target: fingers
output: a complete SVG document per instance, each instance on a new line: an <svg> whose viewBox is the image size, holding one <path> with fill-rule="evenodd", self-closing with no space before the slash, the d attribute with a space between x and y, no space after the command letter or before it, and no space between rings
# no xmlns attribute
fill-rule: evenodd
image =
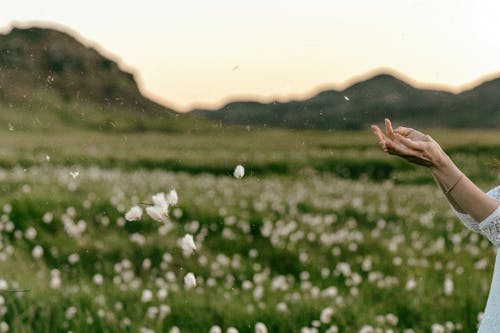
<svg viewBox="0 0 500 333"><path fill-rule="evenodd" d="M412 129L410 128L400 126L394 130L394 132L404 136L408 136L412 131Z"/></svg>
<svg viewBox="0 0 500 333"><path fill-rule="evenodd" d="M384 151L388 151L386 149L385 139L382 131L379 127L375 125L371 125L371 127L381 147Z"/></svg>
<svg viewBox="0 0 500 333"><path fill-rule="evenodd" d="M417 151L406 146L398 143L391 140L387 140L386 143L387 152L393 155L397 155L402 157L415 156L419 155L419 151Z"/></svg>
<svg viewBox="0 0 500 333"><path fill-rule="evenodd" d="M384 151L390 154L403 156L410 155L415 155L416 152L403 145L398 142L395 142L389 138L385 136L381 129L377 125L372 125L371 127L378 140L381 147Z"/></svg>
<svg viewBox="0 0 500 333"><path fill-rule="evenodd" d="M395 135L395 139L400 142L405 146L409 148L411 148L418 151L422 151L426 149L426 143L417 141L415 141L408 139L397 133Z"/></svg>
<svg viewBox="0 0 500 333"><path fill-rule="evenodd" d="M385 118L386 133L387 135L390 139L394 139L394 133L391 122L390 121L388 118Z"/></svg>

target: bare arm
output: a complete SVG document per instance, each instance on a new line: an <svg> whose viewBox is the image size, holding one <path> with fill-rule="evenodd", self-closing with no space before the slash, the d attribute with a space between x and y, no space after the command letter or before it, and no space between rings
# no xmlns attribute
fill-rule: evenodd
<svg viewBox="0 0 500 333"><path fill-rule="evenodd" d="M387 136L376 125L372 126L373 131L382 147L387 153L405 158L412 163L428 167L451 205L459 212L468 214L477 221L482 221L496 210L499 204L497 201L487 195L462 173L445 152L441 148L438 143L429 136L415 130L408 128L400 127L394 131L389 120L387 118L385 122Z"/></svg>
<svg viewBox="0 0 500 333"><path fill-rule="evenodd" d="M467 213L456 203L456 202L450 194L446 192L445 188L443 186L435 176L433 174L433 177L448 201L455 210L460 213L465 214Z"/></svg>
<svg viewBox="0 0 500 333"><path fill-rule="evenodd" d="M492 213L499 206L498 202L486 194L478 187L466 176L462 173L449 157L445 154L440 162L435 167L431 167L431 173L438 182L450 203L457 211L468 214L477 221L482 221ZM449 188L452 187L450 191L444 190Z"/></svg>

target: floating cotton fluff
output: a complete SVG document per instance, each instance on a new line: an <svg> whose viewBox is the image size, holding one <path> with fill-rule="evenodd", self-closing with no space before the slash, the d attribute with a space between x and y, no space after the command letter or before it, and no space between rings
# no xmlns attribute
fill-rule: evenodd
<svg viewBox="0 0 500 333"><path fill-rule="evenodd" d="M193 273L190 272L185 275L184 280L185 287L186 289L190 289L196 287L196 281L195 277Z"/></svg>
<svg viewBox="0 0 500 333"><path fill-rule="evenodd" d="M156 193L158 194L152 196L152 200L154 205L146 208L146 213L153 219L159 222L167 222L168 214L168 203L165 197L164 193Z"/></svg>
<svg viewBox="0 0 500 333"><path fill-rule="evenodd" d="M157 194L152 196L152 200L154 205L164 210L164 211L168 211L168 203L165 197L165 194L163 193L157 193Z"/></svg>
<svg viewBox="0 0 500 333"><path fill-rule="evenodd" d="M164 215L159 207L155 206L150 206L146 208L146 212L148 216L149 216L154 220L160 222L164 221Z"/></svg>
<svg viewBox="0 0 500 333"><path fill-rule="evenodd" d="M190 234L186 234L184 237L179 240L179 244L183 251L183 253L185 256L189 256L197 249L192 235Z"/></svg>
<svg viewBox="0 0 500 333"><path fill-rule="evenodd" d="M237 165L233 173L234 177L238 179L241 179L244 175L244 171L245 173L244 167L241 165Z"/></svg>
<svg viewBox="0 0 500 333"><path fill-rule="evenodd" d="M178 195L175 189L172 189L167 195L166 199L169 205L176 206L178 202Z"/></svg>
<svg viewBox="0 0 500 333"><path fill-rule="evenodd" d="M125 215L125 219L128 221L139 221L142 216L143 211L141 210L143 209L138 206L133 206Z"/></svg>

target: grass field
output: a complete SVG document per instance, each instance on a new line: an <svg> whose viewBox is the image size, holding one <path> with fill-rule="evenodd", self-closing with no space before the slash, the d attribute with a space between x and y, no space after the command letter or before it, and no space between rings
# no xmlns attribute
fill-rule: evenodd
<svg viewBox="0 0 500 333"><path fill-rule="evenodd" d="M484 308L494 265L494 246L483 237L468 231L454 215L427 171L381 153L371 132L301 132L270 130L207 128L180 133L141 132L58 127L35 130L12 125L0 131L0 316L0 331L19 332L177 332L217 332L216 325L223 331L254 332L256 323L264 323L269 332L475 332L480 314ZM495 131L431 131L465 173L485 191L499 183L498 173L488 166L494 157L500 157L500 138ZM141 221L128 222L123 214L136 203L151 202L151 195L176 188L180 199L167 224L155 222L144 214ZM198 250L188 258L176 243L187 233L193 233ZM186 291L183 279L186 272L194 272L198 286ZM237 180L231 175L236 164L245 165L245 178ZM15 292L11 289L29 289L25 292ZM79 171L75 179L69 173Z"/></svg>

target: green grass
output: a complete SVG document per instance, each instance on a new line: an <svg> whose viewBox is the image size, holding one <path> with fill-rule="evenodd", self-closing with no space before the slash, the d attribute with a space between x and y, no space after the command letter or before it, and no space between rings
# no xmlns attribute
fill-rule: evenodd
<svg viewBox="0 0 500 333"><path fill-rule="evenodd" d="M53 127L17 126L0 130L0 209L5 208L0 220L0 275L10 288L30 289L27 293L0 292L6 302L0 320L8 323L12 332L138 332L143 328L166 333L175 325L183 332L208 332L212 325L234 326L241 332L253 332L255 323L264 322L270 332L297 332L319 320L321 311L329 306L336 310L330 323L319 323L320 333L335 324L341 332L358 332L364 324L401 331L411 327L417 332L430 332L431 324L460 323L462 332L475 332L478 313L484 309L495 257L493 246L484 237L471 234L450 212L449 206L426 170L381 153L371 132L310 132L207 128L197 131L155 129L144 132L126 130L126 120L117 131L89 125L68 127L63 119ZM487 164L500 155L500 140L496 131L431 131L462 169L485 190L497 185L499 175ZM171 229L164 235L160 225L144 215L141 222L123 222L124 213L134 204L150 201L150 195L173 188L179 192L179 208L171 213ZM176 242L188 231L194 234L200 250L186 259ZM76 238L67 233L62 222L70 209L76 211L71 222L85 221L86 229ZM141 303L142 289L156 292L163 287L168 291L168 297ZM193 290L183 290L183 275L190 271L197 275L199 285ZM163 317L148 315L148 308L167 304L171 311ZM241 181L231 177L235 164L244 164L247 173ZM61 288L50 288L52 269L60 270ZM444 294L443 283L449 275L455 284L452 295ZM398 324L379 323L376 316L397 315ZM44 255L36 260L31 253L35 245L43 246ZM337 287L338 294L332 297L320 296L327 287ZM92 283L95 273L104 276L103 286ZM41 218L48 211L55 216L47 225ZM347 263L354 275L341 273L342 263ZM416 280L416 289L405 290L408 279ZM80 261L70 265L68 256L78 253ZM132 234L144 237L144 245L131 240ZM263 291L262 298L253 297L257 284ZM34 240L26 236L31 227L37 231ZM77 311L70 319L65 313L73 306ZM278 303L287 303L286 312L277 310ZM68 173L76 169L81 173L75 180ZM487 265L481 270L474 266L483 259ZM131 267L117 269L125 258ZM152 263L148 270L142 266L146 258ZM284 290L274 288L282 278ZM429 251L442 240L444 247Z"/></svg>

